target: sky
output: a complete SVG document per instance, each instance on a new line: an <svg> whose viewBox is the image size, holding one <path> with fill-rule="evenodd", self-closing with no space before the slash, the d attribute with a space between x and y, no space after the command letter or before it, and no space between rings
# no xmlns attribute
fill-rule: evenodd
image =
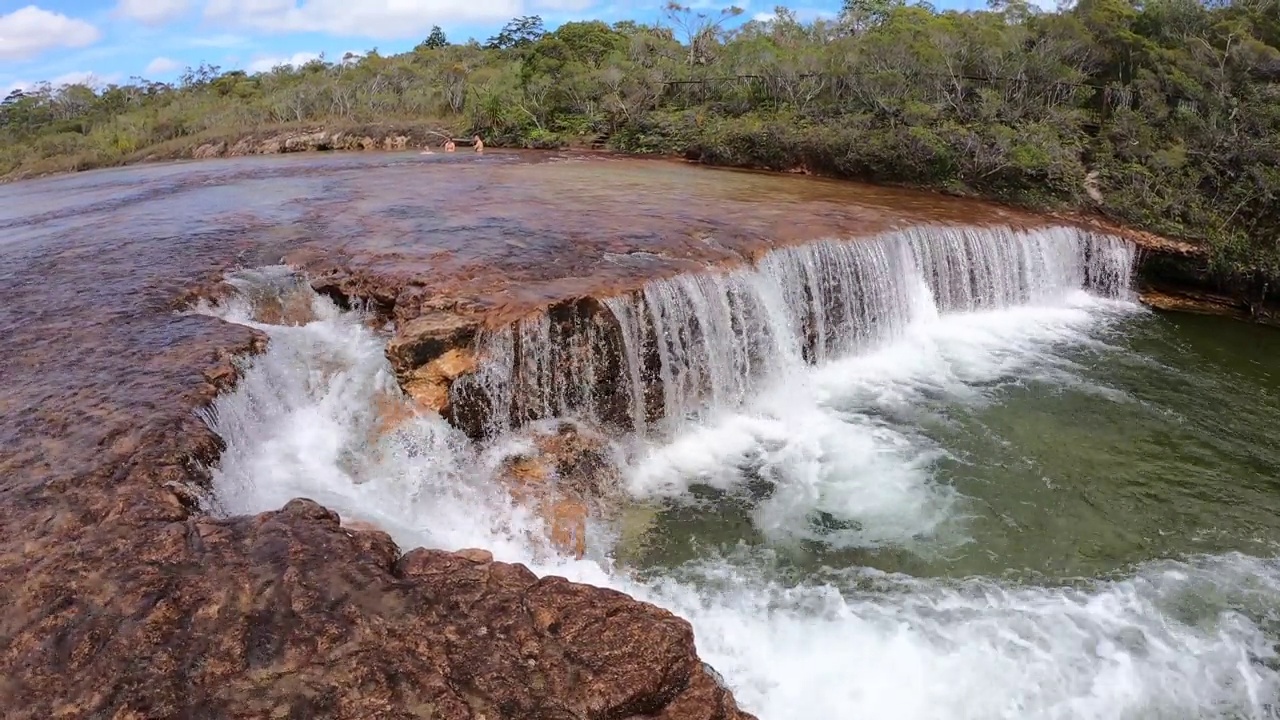
<svg viewBox="0 0 1280 720"><path fill-rule="evenodd" d="M283 63L301 64L322 54L331 60L377 48L383 55L406 51L426 37L433 25L440 25L452 42L463 42L472 37L484 42L513 17L536 14L542 16L549 30L566 21L583 19L657 21L666 0L0 0L0 95L46 80L56 85L81 82L97 85L124 82L135 76L166 82L175 80L185 67L207 62L227 70L261 71ZM800 0L784 3L806 20L837 13L842 0ZM779 0L739 0L735 4L746 9L742 19L767 16ZM718 9L728 4L709 0L684 0L684 4ZM961 0L934 4L953 7Z"/></svg>

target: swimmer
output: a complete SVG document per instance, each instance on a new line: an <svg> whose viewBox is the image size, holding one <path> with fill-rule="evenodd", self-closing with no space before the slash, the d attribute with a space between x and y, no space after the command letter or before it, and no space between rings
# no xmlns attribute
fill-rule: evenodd
<svg viewBox="0 0 1280 720"><path fill-rule="evenodd" d="M478 134L473 137L474 146L477 153L483 152L484 148L484 144L480 136Z"/></svg>
<svg viewBox="0 0 1280 720"><path fill-rule="evenodd" d="M451 139L445 141L444 146L445 152L450 153L455 152L456 147L454 141Z"/></svg>

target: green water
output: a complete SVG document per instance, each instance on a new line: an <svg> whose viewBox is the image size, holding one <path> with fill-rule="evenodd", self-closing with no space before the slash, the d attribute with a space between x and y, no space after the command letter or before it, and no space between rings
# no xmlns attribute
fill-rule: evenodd
<svg viewBox="0 0 1280 720"><path fill-rule="evenodd" d="M963 383L960 392L917 386L913 401L878 407L857 393L842 402L936 453L925 469L935 486L955 493L942 525L907 541L867 547L838 547L821 539L823 529L856 526L858 520L816 510L807 517L816 537L778 540L761 531L755 514L771 490L768 482L746 482L729 492L693 485L691 497L666 502L646 535L620 552L625 562L656 571L710 555L770 555L783 573L806 577L822 568L867 567L919 577L961 578L977 575L1040 583L1123 574L1142 562L1236 551L1260 557L1276 556L1280 540L1280 442L1274 434L1280 414L1280 331L1221 318L1131 311L1093 323L1069 337L1039 346L1031 360L1008 372ZM999 354L998 342L984 351Z"/></svg>

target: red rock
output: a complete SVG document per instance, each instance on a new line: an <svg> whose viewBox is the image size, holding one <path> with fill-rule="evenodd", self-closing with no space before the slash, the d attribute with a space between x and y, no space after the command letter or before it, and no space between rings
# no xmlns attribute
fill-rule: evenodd
<svg viewBox="0 0 1280 720"><path fill-rule="evenodd" d="M208 467L216 462L223 443L195 412L240 379L239 357L263 351L264 334L206 316L175 313L197 297L225 297L224 273L234 267L274 265L307 238L328 233L330 261L341 255L341 237L385 237L316 226L357 217L327 195L310 206L329 218L282 219L275 205L203 206L201 187L215 183L231 189L300 160L281 157L271 165L226 161L176 172L153 168L96 174L96 189L80 194L17 184L0 190L22 194L18 215L0 220L5 239L0 284L8 312L0 316L0 493L0 600L0 707L6 720L64 717L149 718L210 717L451 718L745 718L701 668L686 621L612 591L537 576L522 566L496 562L483 550L402 552L388 535L301 499L262 515L224 519L211 516ZM261 318L291 324L308 320L298 304L283 303ZM400 290L372 284L366 297L400 299ZM465 306L465 301L413 299L414 307Z"/></svg>
<svg viewBox="0 0 1280 720"><path fill-rule="evenodd" d="M771 247L928 221L1043 225L1043 220L990 205L841 183L684 169L665 163L598 158L572 163L542 162L558 156L493 153L432 173L427 160L398 164L376 155L286 157L113 170L0 187L1 218L0 413L0 705L6 718L344 718L730 720L746 718L698 659L688 622L616 592L543 577L476 552L411 551L404 555L384 531L343 528L337 515L307 500L256 516L218 519L208 497L209 474L223 445L196 413L240 377L235 358L263 350L265 335L209 317L176 313L196 297L226 296L221 279L229 269L295 262L326 295L367 300L373 318L396 325L387 355L401 382L451 349L468 347L475 333L537 312L637 288L651 278L742 264ZM529 490L570 530L609 493L609 477L589 448L563 437L541 451L557 483ZM288 138L254 137L220 146L219 155L281 151ZM409 130L350 128L342 146L379 146ZM282 307L274 317L293 324L307 318ZM260 202L265 180L272 189L271 202Z"/></svg>

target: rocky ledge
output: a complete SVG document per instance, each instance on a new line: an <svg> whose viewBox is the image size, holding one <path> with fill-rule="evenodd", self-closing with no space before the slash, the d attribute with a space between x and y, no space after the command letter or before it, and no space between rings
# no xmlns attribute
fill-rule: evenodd
<svg viewBox="0 0 1280 720"><path fill-rule="evenodd" d="M441 387L475 368L462 340L536 311L638 287L648 278L744 261L771 247L825 236L869 233L920 222L1044 223L994 206L828 181L703 171L661 163L546 156L538 162L498 153L407 161L371 155L274 160L236 159L180 169L153 165L7 186L3 233L0 416L0 704L7 718L299 717L475 719L749 719L698 657L689 624L665 611L608 590L533 575L523 567L496 562L484 551L403 550L375 528L344 527L333 513L304 498L254 517L212 518L200 503L222 443L194 413L237 381L236 356L262 350L262 334L208 317L175 312L197 297L210 297L228 269L288 262L309 272L317 288L347 302L360 299L400 330L389 351L404 386L424 403L441 402ZM565 519L552 527L575 552L573 531L600 479L598 444L590 434L561 430L538 441L539 455L514 459L506 469L519 495L552 473L578 481L583 497L546 512ZM290 323L299 308L286 299L264 315Z"/></svg>
<svg viewBox="0 0 1280 720"><path fill-rule="evenodd" d="M305 170L211 164L178 172L160 166L66 177L7 187L7 206L22 210L0 221L6 239L0 273L3 384L0 393L0 596L6 609L0 628L0 703L6 718L296 717L485 719L582 718L750 719L697 656L690 625L670 613L613 591L536 576L521 566L494 562L486 552L400 549L381 531L343 527L335 514L304 498L253 517L210 517L200 501L222 443L194 412L237 381L236 356L262 351L264 335L214 318L177 312L193 298L217 295L218 280L231 268L274 264L290 253L324 246L359 261L394 262L377 244L390 238L375 226L393 214L360 210L367 197L421 203L421 186L398 199L381 189L407 184L404 174L357 188L366 169L345 161ZM286 302L265 312L286 322L297 309ZM259 203L264 178L274 194Z"/></svg>
<svg viewBox="0 0 1280 720"><path fill-rule="evenodd" d="M494 562L486 551L447 552L419 549L403 554L385 533L341 528L337 515L308 500L294 500L280 511L223 521L171 509L167 518L115 525L114 542L97 542L62 560L59 584L48 574L32 578L22 597L10 597L6 625L6 717L130 717L547 718L647 718L725 720L749 718L698 659L690 625L669 613L616 592L534 575L523 566Z"/></svg>

